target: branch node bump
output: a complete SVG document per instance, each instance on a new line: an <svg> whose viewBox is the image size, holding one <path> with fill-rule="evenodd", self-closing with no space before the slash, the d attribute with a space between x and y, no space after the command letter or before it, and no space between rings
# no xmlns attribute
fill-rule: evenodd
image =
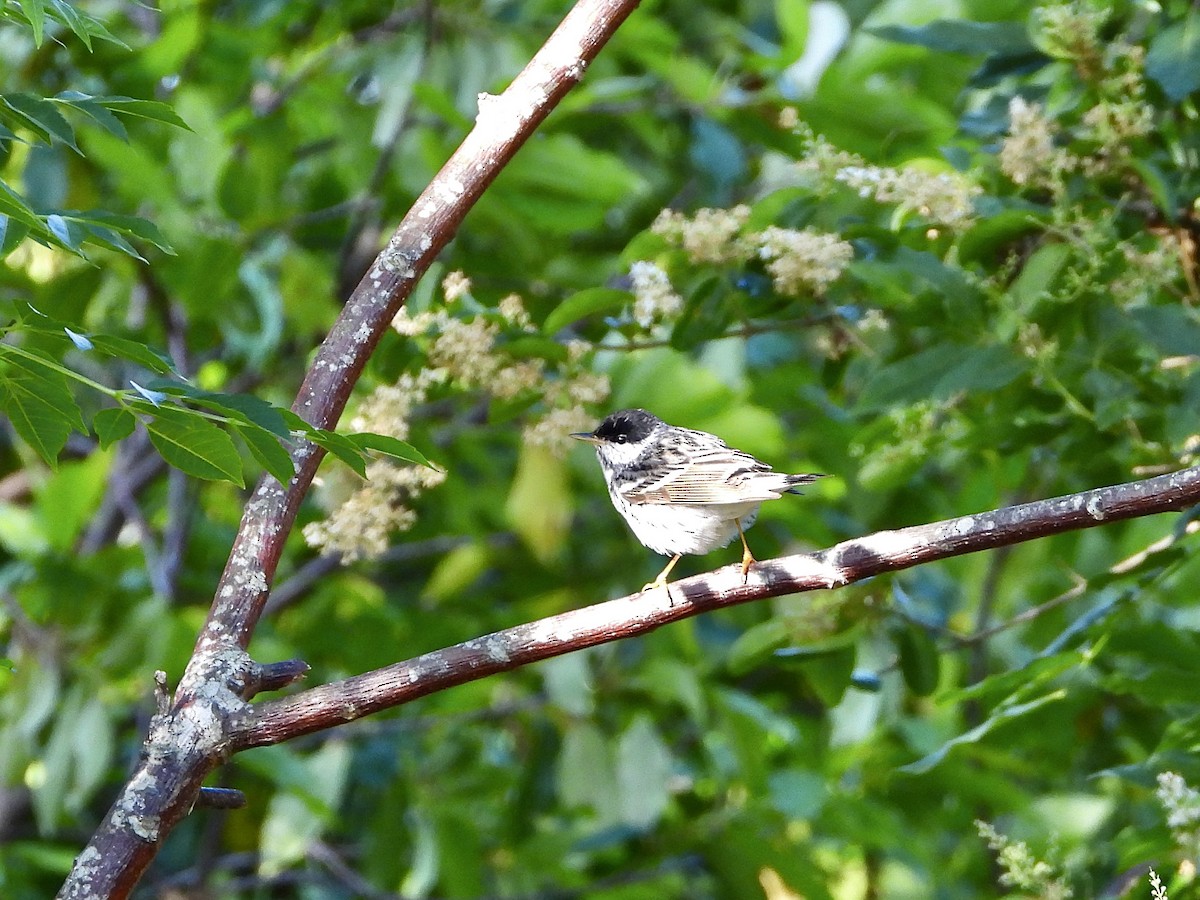
<svg viewBox="0 0 1200 900"><path fill-rule="evenodd" d="M167 686L167 676L165 671L161 670L156 670L154 674L154 693L156 709L159 716L164 716L169 712L170 706L170 696Z"/></svg>
<svg viewBox="0 0 1200 900"><path fill-rule="evenodd" d="M243 792L239 790L227 788L209 787L205 786L200 788L195 807L199 808L222 809L240 809L246 807L246 798Z"/></svg>
<svg viewBox="0 0 1200 900"><path fill-rule="evenodd" d="M310 670L309 664L299 659L292 659L266 664L254 663L248 682L248 697L262 692L279 690L303 678Z"/></svg>

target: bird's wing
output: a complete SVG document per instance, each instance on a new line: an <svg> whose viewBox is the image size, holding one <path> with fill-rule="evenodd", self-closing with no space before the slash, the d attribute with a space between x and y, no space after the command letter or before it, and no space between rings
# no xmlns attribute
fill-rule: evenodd
<svg viewBox="0 0 1200 900"><path fill-rule="evenodd" d="M680 446L664 448L621 487L621 493L628 502L636 504L698 504L713 505L758 502L777 498L787 486L783 476L776 475L771 468L748 454L732 448L705 434L701 440L680 441Z"/></svg>

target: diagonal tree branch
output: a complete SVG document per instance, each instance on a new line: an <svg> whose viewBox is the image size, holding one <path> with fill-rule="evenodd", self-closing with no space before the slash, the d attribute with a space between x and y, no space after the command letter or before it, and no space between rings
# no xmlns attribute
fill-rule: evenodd
<svg viewBox="0 0 1200 900"><path fill-rule="evenodd" d="M1200 466L1157 477L851 539L819 552L757 562L743 585L740 564L672 583L668 592L655 590L572 611L491 634L354 677L255 706L230 736L236 750L277 743L353 720L447 688L580 649L648 632L662 625L714 609L781 595L841 586L882 573L905 569L924 563L1127 519L1181 509L1200 503Z"/></svg>
<svg viewBox="0 0 1200 900"><path fill-rule="evenodd" d="M263 685L280 686L275 670L267 674L244 653L263 609L285 540L323 454L318 447L301 440L291 452L296 476L286 485L262 478L249 501L206 622L171 705L153 718L140 762L59 892L59 897L127 897L168 833L193 806L203 778L231 752L230 730L251 711L246 701ZM475 127L410 210L351 296L315 357L292 409L316 427L334 428L365 363L414 286L453 235L470 208L547 115L580 79L591 61L637 4L636 0L580 0L503 95L481 95Z"/></svg>
<svg viewBox="0 0 1200 900"><path fill-rule="evenodd" d="M352 389L369 356L420 277L452 237L468 211L550 111L582 77L587 65L637 4L631 0L581 0L502 95L481 95L475 127L412 207L352 295L314 359L292 408L313 426L335 428ZM305 441L292 452L297 474L286 488L269 478L261 480L249 503L197 648L246 646L264 604L286 535L324 452Z"/></svg>

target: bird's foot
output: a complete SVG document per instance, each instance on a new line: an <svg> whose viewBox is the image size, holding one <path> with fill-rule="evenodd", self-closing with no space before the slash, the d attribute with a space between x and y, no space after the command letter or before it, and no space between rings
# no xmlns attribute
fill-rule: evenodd
<svg viewBox="0 0 1200 900"><path fill-rule="evenodd" d="M742 558L741 568L743 580L743 585L748 584L748 574L751 567L757 560L753 557L748 548L747 547Z"/></svg>
<svg viewBox="0 0 1200 900"><path fill-rule="evenodd" d="M640 591L643 593L661 588L665 590L669 601L669 605L673 607L674 603L674 599L664 573L655 580L644 585Z"/></svg>
<svg viewBox="0 0 1200 900"><path fill-rule="evenodd" d="M748 584L748 573L751 566L756 561L751 552L746 539L740 520L734 520L743 546L743 556L741 566L743 581L743 585Z"/></svg>
<svg viewBox="0 0 1200 900"><path fill-rule="evenodd" d="M670 603L673 607L673 598L671 595L667 580L672 570L682 556L677 553L671 560L655 580L643 586L642 592L660 588L666 589Z"/></svg>

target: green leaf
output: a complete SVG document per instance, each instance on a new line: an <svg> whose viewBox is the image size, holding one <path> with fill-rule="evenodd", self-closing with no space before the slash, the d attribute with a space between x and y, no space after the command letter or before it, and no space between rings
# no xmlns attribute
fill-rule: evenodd
<svg viewBox="0 0 1200 900"><path fill-rule="evenodd" d="M98 438L102 448L106 448L130 435L136 424L136 418L129 410L119 407L101 409L93 418L92 427Z"/></svg>
<svg viewBox="0 0 1200 900"><path fill-rule="evenodd" d="M22 124L31 129L46 143L60 142L79 152L73 129L52 101L26 93L0 94L0 105L8 108Z"/></svg>
<svg viewBox="0 0 1200 900"><path fill-rule="evenodd" d="M21 0L21 10L29 24L33 35L35 47L41 48L44 38L44 30L46 14L43 0Z"/></svg>
<svg viewBox="0 0 1200 900"><path fill-rule="evenodd" d="M617 787L620 794L620 821L635 829L648 829L660 819L670 801L669 787L672 764L670 753L649 715L642 713L637 715L618 740L615 755Z"/></svg>
<svg viewBox="0 0 1200 900"><path fill-rule="evenodd" d="M1164 356L1194 354L1200 346L1200 320L1193 308L1186 306L1153 306L1133 309L1129 314L1146 341Z"/></svg>
<svg viewBox="0 0 1200 900"><path fill-rule="evenodd" d="M776 22L782 39L781 53L785 59L792 60L799 58L804 51L809 35L809 19L810 15L809 0L775 0L774 6Z"/></svg>
<svg viewBox="0 0 1200 900"><path fill-rule="evenodd" d="M1018 22L979 22L960 20L937 20L921 26L883 26L864 29L869 33L892 42L921 46L935 51L973 55L1021 55L1037 49L1029 38L1025 25Z"/></svg>
<svg viewBox="0 0 1200 900"><path fill-rule="evenodd" d="M151 101L120 96L99 96L94 98L95 102L113 112L159 122L192 131L189 125L168 104L156 101Z"/></svg>
<svg viewBox="0 0 1200 900"><path fill-rule="evenodd" d="M410 444L390 436L373 433L356 433L345 436L364 451L373 450L393 458L418 464L430 468L437 468L426 457Z"/></svg>
<svg viewBox="0 0 1200 900"><path fill-rule="evenodd" d="M1028 363L1004 346L966 347L945 343L883 367L869 379L858 401L856 411L861 414L928 399L941 400L960 392L996 390L1010 383L1026 370Z"/></svg>
<svg viewBox="0 0 1200 900"><path fill-rule="evenodd" d="M87 334L95 350L100 353L110 357L120 358L144 367L157 374L169 374L175 372L171 361L163 355L136 341L105 334Z"/></svg>
<svg viewBox="0 0 1200 900"><path fill-rule="evenodd" d="M525 335L506 342L501 345L504 352L514 359L541 359L553 362L566 362L568 352L564 344L550 338L539 335Z"/></svg>
<svg viewBox="0 0 1200 900"><path fill-rule="evenodd" d="M1026 665L993 674L974 684L939 695L939 702L945 704L960 704L971 700L986 704L994 702L996 698L1003 697L1014 703L1020 691L1032 691L1040 686L1048 684L1060 675L1080 666L1085 660L1077 649L1034 659Z"/></svg>
<svg viewBox="0 0 1200 900"><path fill-rule="evenodd" d="M20 244L29 233L29 227L23 223L14 220L11 216L0 214L0 258L5 257ZM4 197L0 193L0 198Z"/></svg>
<svg viewBox="0 0 1200 900"><path fill-rule="evenodd" d="M1032 254L1022 268L1020 274L1009 289L1009 293L1020 310L1028 310L1035 306L1050 290L1056 279L1071 257L1073 251L1066 243L1052 243L1044 245Z"/></svg>
<svg viewBox="0 0 1200 900"><path fill-rule="evenodd" d="M578 292L564 299L545 319L542 329L546 335L554 335L566 326L586 317L602 313L613 313L620 310L631 302L631 295L626 291L602 287L593 287Z"/></svg>
<svg viewBox="0 0 1200 900"><path fill-rule="evenodd" d="M928 630L913 623L906 622L897 630L895 637L899 651L900 668L906 683L913 694L917 696L928 696L936 690L939 681L941 657L937 645Z"/></svg>
<svg viewBox="0 0 1200 900"><path fill-rule="evenodd" d="M0 372L0 405L21 437L52 467L56 466L58 455L73 430L85 431L79 408L71 394L66 378L54 368L23 355L11 348L0 345L0 358L5 363Z"/></svg>
<svg viewBox="0 0 1200 900"><path fill-rule="evenodd" d="M63 21L72 31L85 44L89 51L93 50L91 39L97 38L107 41L127 50L128 46L109 32L103 23L87 14L77 10L74 5L66 0L51 0L51 7L56 17Z"/></svg>
<svg viewBox="0 0 1200 900"><path fill-rule="evenodd" d="M295 474L293 462L288 452L280 443L278 438L269 431L253 424L239 424L234 427L258 462L282 485L286 485Z"/></svg>
<svg viewBox="0 0 1200 900"><path fill-rule="evenodd" d="M999 726L1023 717L1051 703L1064 699L1069 693L1064 689L1060 689L1029 702L1005 706L978 726L949 740L935 751L912 763L900 767L899 771L917 775L926 773L939 764L957 746L977 742Z"/></svg>
<svg viewBox="0 0 1200 900"><path fill-rule="evenodd" d="M0 406L21 438L25 440L52 469L57 465L57 456L64 446L71 430L53 406L44 402L38 391L40 385L28 378L26 374L18 372L12 375L0 373Z"/></svg>
<svg viewBox="0 0 1200 900"><path fill-rule="evenodd" d="M145 241L164 253L175 256L174 249L153 223L141 217L115 214L101 210L87 210L89 211L63 213L69 218L89 228L106 229L125 237Z"/></svg>
<svg viewBox="0 0 1200 900"><path fill-rule="evenodd" d="M48 233L43 219L30 207L26 204L22 198L0 180L0 213L12 217L32 229Z"/></svg>
<svg viewBox="0 0 1200 900"><path fill-rule="evenodd" d="M362 449L355 443L347 437L328 430L318 429L312 429L307 433L308 439L319 445L347 465L361 477L366 478L366 467L367 459Z"/></svg>
<svg viewBox="0 0 1200 900"><path fill-rule="evenodd" d="M958 244L958 258L964 266L973 264L985 267L992 267L996 258L1001 258L1026 235L1043 227L1046 214L1040 210L1025 208L1003 209L982 218L963 234Z"/></svg>
<svg viewBox="0 0 1200 900"><path fill-rule="evenodd" d="M90 225L83 225L83 230L87 234L89 243L95 244L119 251L141 262L146 262L145 258L126 240L118 234L102 226Z"/></svg>
<svg viewBox="0 0 1200 900"><path fill-rule="evenodd" d="M812 691L826 707L833 708L840 703L845 691L851 684L856 657L855 647L846 647L806 658L798 666ZM778 651L777 658L786 651Z"/></svg>
<svg viewBox="0 0 1200 900"><path fill-rule="evenodd" d="M790 633L784 620L776 617L748 628L739 635L727 652L726 665L733 676L739 677L759 667L772 658L776 651L788 644L790 640Z"/></svg>
<svg viewBox="0 0 1200 900"><path fill-rule="evenodd" d="M211 392L193 386L185 382L156 379L147 387L181 398L236 422L253 425L265 430L279 438L291 438L294 431L310 431L309 426L289 411L252 395Z"/></svg>
<svg viewBox="0 0 1200 900"><path fill-rule="evenodd" d="M524 442L521 447L517 468L504 508L506 520L530 551L542 562L548 564L558 559L566 548L572 511L569 487L562 461L540 445Z"/></svg>
<svg viewBox="0 0 1200 900"><path fill-rule="evenodd" d="M241 460L232 439L218 427L195 414L180 410L160 409L145 423L152 442L166 462L187 474L202 479L227 481L239 486L243 485Z"/></svg>
<svg viewBox="0 0 1200 900"><path fill-rule="evenodd" d="M718 276L704 280L690 292L684 309L671 333L671 345L677 349L687 351L723 334L731 323L733 316L730 300L731 291L726 281Z"/></svg>
<svg viewBox="0 0 1200 900"><path fill-rule="evenodd" d="M62 216L58 214L49 214L44 219L46 226L54 237L65 247L77 252L84 239L84 231L76 227Z"/></svg>
<svg viewBox="0 0 1200 900"><path fill-rule="evenodd" d="M268 804L261 830L262 855L259 864L259 871L266 876L276 875L303 859L309 847L332 823L333 813L342 799L352 767L353 753L347 742L331 741L300 763L305 767L304 796L286 792L275 793Z"/></svg>
<svg viewBox="0 0 1200 900"><path fill-rule="evenodd" d="M443 554L435 564L422 590L422 598L439 602L463 596L479 577L485 574L494 563L491 553L486 545L472 542L455 548Z"/></svg>
<svg viewBox="0 0 1200 900"><path fill-rule="evenodd" d="M616 818L619 793L613 761L604 734L587 719L567 718L556 772L556 788L560 802L567 808L590 807L602 823Z"/></svg>
<svg viewBox="0 0 1200 900"><path fill-rule="evenodd" d="M81 112L90 117L105 130L124 141L128 141L128 132L122 122L110 111L95 100L92 96L76 91L64 91L56 95L55 99Z"/></svg>
<svg viewBox="0 0 1200 900"><path fill-rule="evenodd" d="M1138 174L1158 209L1168 222L1174 223L1178 220L1180 205L1175 183L1160 167L1150 160L1137 157L1132 157L1127 160L1128 165Z"/></svg>
<svg viewBox="0 0 1200 900"><path fill-rule="evenodd" d="M825 706L832 708L839 703L846 689L851 683L856 657L856 646L862 633L862 626L857 626L822 639L799 646L777 650L774 655L781 665L799 670L804 675L809 686Z"/></svg>
<svg viewBox="0 0 1200 900"><path fill-rule="evenodd" d="M1156 81L1171 101L1177 103L1200 88L1200 15L1191 12L1182 20L1164 29L1152 41L1145 60L1146 75Z"/></svg>
<svg viewBox="0 0 1200 900"><path fill-rule="evenodd" d="M831 792L830 787L823 776L813 771L794 769L787 769L771 773L768 779L771 803L775 808L792 819L811 819L819 813Z"/></svg>

